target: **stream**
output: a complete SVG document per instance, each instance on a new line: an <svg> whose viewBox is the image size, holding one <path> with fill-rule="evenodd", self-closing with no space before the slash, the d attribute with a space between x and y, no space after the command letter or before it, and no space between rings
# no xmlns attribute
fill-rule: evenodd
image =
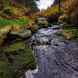
<svg viewBox="0 0 78 78"><path fill-rule="evenodd" d="M70 40L65 40L63 37L56 35L56 33L62 31L60 27L57 24L56 26L45 28L43 28L39 30L32 36L31 40L31 44L33 48L33 53L36 59L37 64L37 68L34 70L28 70L25 74L26 78L78 78L78 44L77 42L73 40L72 42L72 40L68 41Z"/></svg>

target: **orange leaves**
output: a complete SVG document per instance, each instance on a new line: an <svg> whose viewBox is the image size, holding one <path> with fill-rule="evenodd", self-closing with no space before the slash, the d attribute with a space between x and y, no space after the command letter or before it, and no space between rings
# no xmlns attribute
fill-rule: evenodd
<svg viewBox="0 0 78 78"><path fill-rule="evenodd" d="M64 30L63 34L64 38L68 40L72 38L73 37L73 33L71 32L65 32Z"/></svg>

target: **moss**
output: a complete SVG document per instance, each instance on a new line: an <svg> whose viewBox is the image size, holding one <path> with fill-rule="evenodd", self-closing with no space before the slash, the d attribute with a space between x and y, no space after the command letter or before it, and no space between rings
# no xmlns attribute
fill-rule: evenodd
<svg viewBox="0 0 78 78"><path fill-rule="evenodd" d="M78 39L78 31L77 27L69 25L65 25L67 26L64 26L64 32L67 32L70 33L68 32L72 33L72 39Z"/></svg>
<svg viewBox="0 0 78 78"><path fill-rule="evenodd" d="M78 40L78 30L76 26L73 26L69 24L69 26L67 23L65 26L64 24L63 30L56 33L57 36L60 36L68 40Z"/></svg>
<svg viewBox="0 0 78 78"><path fill-rule="evenodd" d="M4 26L11 25L16 25L23 26L27 24L28 24L29 20L26 18L13 19L8 19L0 18L0 26Z"/></svg>
<svg viewBox="0 0 78 78"><path fill-rule="evenodd" d="M9 52L16 51L16 49L24 49L25 47L25 43L24 45L21 41L20 43L18 42L16 43L14 43L9 46L4 48L4 51Z"/></svg>
<svg viewBox="0 0 78 78"><path fill-rule="evenodd" d="M0 74L0 78L18 78L24 74L24 72L28 70L28 69L32 69L36 68L36 63L34 57L32 53L32 49L27 46L29 45L27 45L22 41L18 41L20 42L16 42L9 45L0 49L2 49L0 52L0 56L5 58L1 59L0 57L0 72L3 72L3 74L7 74L8 71L8 75L4 76ZM1 54L2 52L2 56Z"/></svg>
<svg viewBox="0 0 78 78"><path fill-rule="evenodd" d="M9 66L8 62L5 61L1 61L0 59L0 78L11 78L11 74L12 74L10 70L9 69L8 64Z"/></svg>

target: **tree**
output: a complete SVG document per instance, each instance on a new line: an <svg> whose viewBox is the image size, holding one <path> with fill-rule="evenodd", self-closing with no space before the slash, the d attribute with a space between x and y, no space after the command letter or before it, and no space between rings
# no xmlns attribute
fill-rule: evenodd
<svg viewBox="0 0 78 78"><path fill-rule="evenodd" d="M11 0L0 0L0 8L2 8L3 6L3 8L7 7L11 5Z"/></svg>
<svg viewBox="0 0 78 78"><path fill-rule="evenodd" d="M25 6L32 9L33 11L37 11L38 10L37 6L35 2L37 0L14 0L17 2L24 5Z"/></svg>
<svg viewBox="0 0 78 78"><path fill-rule="evenodd" d="M68 17L69 23L77 25L78 23L78 0L66 0L63 6L64 11L64 15L65 13Z"/></svg>

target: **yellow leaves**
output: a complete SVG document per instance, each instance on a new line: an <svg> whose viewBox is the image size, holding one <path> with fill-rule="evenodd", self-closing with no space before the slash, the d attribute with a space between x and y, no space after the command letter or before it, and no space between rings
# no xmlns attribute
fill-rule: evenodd
<svg viewBox="0 0 78 78"><path fill-rule="evenodd" d="M14 31L12 32L16 31L17 31L17 32L21 30L21 27L17 25L13 25L12 27L11 25L11 31Z"/></svg>
<svg viewBox="0 0 78 78"><path fill-rule="evenodd" d="M30 21L28 25L27 24L26 28L31 30L32 29L34 28L35 23L32 21Z"/></svg>
<svg viewBox="0 0 78 78"><path fill-rule="evenodd" d="M9 26L5 26L7 27L4 27L0 29L0 33L3 33L10 32L8 31L12 28Z"/></svg>
<svg viewBox="0 0 78 78"><path fill-rule="evenodd" d="M60 16L58 20L59 22L63 22L67 20L68 18L69 17L65 14L64 14Z"/></svg>
<svg viewBox="0 0 78 78"><path fill-rule="evenodd" d="M42 10L41 12L37 12L36 15L39 16L37 15L42 16L51 16L51 15L59 12L59 8L58 5L55 5L51 7L46 10Z"/></svg>
<svg viewBox="0 0 78 78"><path fill-rule="evenodd" d="M9 26L7 26L0 29L0 47L4 41L4 40L7 36L7 33L10 31L11 27Z"/></svg>
<svg viewBox="0 0 78 78"><path fill-rule="evenodd" d="M66 0L63 5L63 10L65 14L70 18L68 19L71 24L78 24L78 20L77 22L78 18L78 0Z"/></svg>
<svg viewBox="0 0 78 78"><path fill-rule="evenodd" d="M17 16L21 16L24 15L24 11L22 9L15 7L10 8L12 9L12 13Z"/></svg>
<svg viewBox="0 0 78 78"><path fill-rule="evenodd" d="M44 14L44 16L48 16L54 14L54 13L58 13L59 11L58 5L56 5L54 6L50 7L52 8L48 8Z"/></svg>
<svg viewBox="0 0 78 78"><path fill-rule="evenodd" d="M65 39L69 40L73 37L73 33L68 31L63 31L63 33L62 33Z"/></svg>
<svg viewBox="0 0 78 78"><path fill-rule="evenodd" d="M59 5L57 4L58 5L54 5L46 10L41 11L39 14L42 16L52 16L54 14L59 13ZM60 9L60 13L64 12L63 11L61 7Z"/></svg>

